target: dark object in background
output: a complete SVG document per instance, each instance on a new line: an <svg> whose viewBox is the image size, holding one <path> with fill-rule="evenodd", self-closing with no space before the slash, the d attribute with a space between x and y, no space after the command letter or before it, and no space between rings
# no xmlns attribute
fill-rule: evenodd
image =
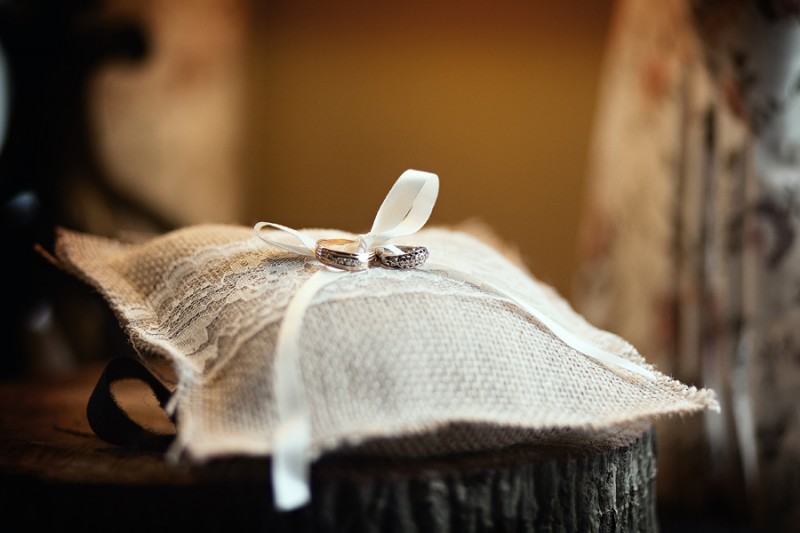
<svg viewBox="0 0 800 533"><path fill-rule="evenodd" d="M34 371L37 366L63 366L64 362L37 362L35 357L65 348L65 344L51 334L55 311L53 299L55 285L64 281L34 250L35 243L49 250L55 225L82 226L65 207L69 199L65 186L68 180L89 180L112 200L121 201L108 186L93 149L86 113L86 86L94 70L105 61L120 60L138 61L145 57L147 48L144 33L134 21L103 19L102 2L25 0L0 3L0 42L3 66L0 119L0 204L2 208L0 238L4 248L4 278L0 295L2 310L2 337L6 345L0 363L0 377L6 378Z"/></svg>

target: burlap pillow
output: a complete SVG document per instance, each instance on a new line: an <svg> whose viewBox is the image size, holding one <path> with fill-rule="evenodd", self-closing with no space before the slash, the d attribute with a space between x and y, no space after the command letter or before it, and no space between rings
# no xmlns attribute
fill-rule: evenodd
<svg viewBox="0 0 800 533"><path fill-rule="evenodd" d="M299 334L298 385L302 387L311 427L309 458L337 450L419 456L501 448L522 443L551 443L562 438L591 445L599 439L626 439L626 428L661 416L717 408L713 391L690 388L654 370L625 340L590 325L555 292L494 247L462 230L430 227L415 234L412 240L430 250L430 261L418 268L399 270L371 268L364 272L344 273L316 293L309 304ZM109 303L145 363L157 356L165 356L177 373L177 387L172 408L178 413L177 436L170 453L197 461L233 454L271 455L280 413L276 405L275 353L284 314L299 289L323 267L317 260L267 245L248 226L202 225L183 228L142 242L130 243L60 229L54 254L63 267L96 288ZM640 374L586 355L593 350L610 354L643 369ZM339 230L311 229L303 231L315 239L353 235ZM462 274L437 264L460 265Z"/></svg>

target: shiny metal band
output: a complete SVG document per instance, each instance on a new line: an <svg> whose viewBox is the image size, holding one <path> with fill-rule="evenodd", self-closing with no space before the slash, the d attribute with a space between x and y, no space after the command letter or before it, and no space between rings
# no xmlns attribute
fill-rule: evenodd
<svg viewBox="0 0 800 533"><path fill-rule="evenodd" d="M346 248L357 248L358 241L347 239L321 239L316 242L315 257L322 263L333 268L350 271L359 271L366 270L375 257L375 251L351 252L345 251Z"/></svg>
<svg viewBox="0 0 800 533"><path fill-rule="evenodd" d="M403 269L414 268L423 264L429 258L429 252L427 248L422 246L396 246L404 253L398 254L387 252L385 248L378 251L376 255L377 259L383 267L398 269Z"/></svg>

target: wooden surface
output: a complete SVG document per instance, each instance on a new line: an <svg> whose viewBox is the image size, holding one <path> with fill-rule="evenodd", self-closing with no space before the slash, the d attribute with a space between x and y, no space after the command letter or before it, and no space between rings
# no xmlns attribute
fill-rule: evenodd
<svg viewBox="0 0 800 533"><path fill-rule="evenodd" d="M221 527L235 531L596 531L656 531L654 436L651 429L644 430L640 438L627 447L589 453L572 449L528 448L427 460L388 460L384 458L352 457L328 458L314 465L312 472L313 503L301 511L280 514L273 511L268 460L223 460L199 468L175 467L165 462L160 452L108 445L94 436L85 416L85 405L102 367L94 366L59 379L19 381L0 385L0 500L5 524L21 524L10 531L26 531L72 526L119 531L172 531ZM162 426L155 403L139 388L125 391L135 419Z"/></svg>

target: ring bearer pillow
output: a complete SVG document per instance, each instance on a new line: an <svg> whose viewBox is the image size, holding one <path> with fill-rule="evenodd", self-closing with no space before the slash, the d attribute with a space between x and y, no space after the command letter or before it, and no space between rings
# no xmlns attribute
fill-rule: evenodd
<svg viewBox="0 0 800 533"><path fill-rule="evenodd" d="M228 455L271 456L274 492L278 509L293 509L310 501L309 464L327 453L365 453L415 457L501 449L520 444L626 442L633 427L660 417L718 408L713 390L691 388L657 371L624 339L591 326L559 295L482 235L463 228L425 227L438 194L438 176L410 169L400 176L381 205L370 233L358 235L335 229L294 229L264 221L252 227L197 224L133 244L59 228L54 256L61 267L88 283L108 301L145 366L166 359L174 370L177 382L168 409L176 418L176 435L167 457L199 463Z"/></svg>

